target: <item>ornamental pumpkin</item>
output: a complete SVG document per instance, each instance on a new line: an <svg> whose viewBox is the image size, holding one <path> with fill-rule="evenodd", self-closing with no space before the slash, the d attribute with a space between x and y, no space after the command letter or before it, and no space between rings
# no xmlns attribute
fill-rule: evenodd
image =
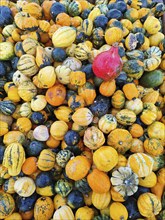
<svg viewBox="0 0 165 220"><path fill-rule="evenodd" d="M105 193L109 191L111 185L110 180L107 174L106 173L95 168L96 169L94 169L88 174L87 179L89 185L93 191L93 192L100 193Z"/></svg>
<svg viewBox="0 0 165 220"><path fill-rule="evenodd" d="M2 165L8 168L8 171L11 176L17 176L21 171L22 164L24 163L25 159L25 153L24 149L20 143L13 142L6 147L3 159L3 161Z"/></svg>
<svg viewBox="0 0 165 220"><path fill-rule="evenodd" d="M0 193L0 219L3 219L9 216L10 215L11 215L15 208L15 203L13 197L9 194L2 191Z"/></svg>
<svg viewBox="0 0 165 220"><path fill-rule="evenodd" d="M20 196L24 197L28 197L32 195L35 191L36 190L36 186L32 178L28 177L21 177L17 179L14 184L14 189L16 193Z"/></svg>
<svg viewBox="0 0 165 220"><path fill-rule="evenodd" d="M134 173L131 169L132 168L126 167L122 167L122 166L118 168L119 169L113 171L111 179L111 182L114 188L114 190L118 192L124 197L130 196L134 194L138 189L138 184L139 182L137 174Z"/></svg>
<svg viewBox="0 0 165 220"><path fill-rule="evenodd" d="M21 214L17 213L18 212L13 212L11 215L5 218L7 220L14 220L12 219L18 220L22 220L22 218Z"/></svg>
<svg viewBox="0 0 165 220"><path fill-rule="evenodd" d="M53 106L57 106L61 105L64 101L66 96L66 90L65 86L61 85L63 84L57 83L59 84L56 84L52 87L48 88L48 90L46 92L46 101Z"/></svg>
<svg viewBox="0 0 165 220"><path fill-rule="evenodd" d="M34 75L38 72L38 68L35 61L35 57L29 54L25 54L21 56L17 64L17 68L20 72L29 77Z"/></svg>
<svg viewBox="0 0 165 220"><path fill-rule="evenodd" d="M152 124L148 126L147 131L149 137L151 138L155 138L160 139L162 143L164 143L165 137L164 133L165 129L165 125L163 123L156 121L157 122L153 122Z"/></svg>
<svg viewBox="0 0 165 220"><path fill-rule="evenodd" d="M139 185L145 187L150 188L155 186L157 182L157 177L155 173L154 172L150 172L152 173L148 175L149 176L139 178Z"/></svg>
<svg viewBox="0 0 165 220"><path fill-rule="evenodd" d="M71 69L65 65L58 65L55 70L56 75L58 80L61 84L69 84L70 82L70 77Z"/></svg>
<svg viewBox="0 0 165 220"><path fill-rule="evenodd" d="M96 97L96 93L94 85L90 82L87 82L83 85L78 87L78 95L82 96L85 101L86 104L88 105L92 104L94 100Z"/></svg>
<svg viewBox="0 0 165 220"><path fill-rule="evenodd" d="M39 19L42 17L42 9L40 5L34 2L30 2L28 3L24 5L23 4L22 11L27 13L34 17L34 18Z"/></svg>
<svg viewBox="0 0 165 220"><path fill-rule="evenodd" d="M123 37L123 33L121 29L117 27L110 27L112 28L108 28L105 32L105 40L108 45L113 45L113 43L118 42L120 42L121 41Z"/></svg>
<svg viewBox="0 0 165 220"><path fill-rule="evenodd" d="M25 162L23 164L21 170L22 168L22 171L24 174L29 176L30 175L31 175L37 171L37 158L35 157L30 157L26 158Z"/></svg>
<svg viewBox="0 0 165 220"><path fill-rule="evenodd" d="M39 169L43 171L47 171L51 170L54 166L55 162L55 154L49 149L46 149L42 150L39 156L37 165Z"/></svg>
<svg viewBox="0 0 165 220"><path fill-rule="evenodd" d="M46 98L44 95L36 95L36 96L32 98L31 103L31 109L34 111L39 111L43 110L46 106L47 103Z"/></svg>
<svg viewBox="0 0 165 220"><path fill-rule="evenodd" d="M32 139L35 139L39 141L47 141L49 137L49 135L48 128L44 125L40 125L36 127L35 127L33 131L32 132Z"/></svg>
<svg viewBox="0 0 165 220"><path fill-rule="evenodd" d="M127 220L128 218L128 212L126 208L122 203L118 202L113 202L110 206L110 217L113 219L118 219Z"/></svg>
<svg viewBox="0 0 165 220"><path fill-rule="evenodd" d="M138 138L142 136L144 132L142 126L136 123L132 124L129 128L129 131L133 138Z"/></svg>
<svg viewBox="0 0 165 220"><path fill-rule="evenodd" d="M127 164L133 171L135 173L140 177L145 177L149 175L152 171L154 163L154 161L152 157L144 153L135 153L129 156Z"/></svg>
<svg viewBox="0 0 165 220"><path fill-rule="evenodd" d="M71 179L76 181L81 179L85 177L87 175L91 165L88 160L85 156L78 156L74 157L75 158L69 160L69 161L66 165L65 169L67 176Z"/></svg>
<svg viewBox="0 0 165 220"><path fill-rule="evenodd" d="M80 86L84 85L86 81L86 76L84 72L80 71L73 71L75 72L71 71L70 76L70 83L71 85Z"/></svg>
<svg viewBox="0 0 165 220"><path fill-rule="evenodd" d="M68 101L68 105L72 110L76 110L80 108L83 108L85 106L85 102L82 96L76 95L71 95Z"/></svg>
<svg viewBox="0 0 165 220"><path fill-rule="evenodd" d="M91 48L87 45L86 40L85 42L77 44L77 45L74 51L74 56L81 61L87 60L89 57L91 50Z"/></svg>
<svg viewBox="0 0 165 220"><path fill-rule="evenodd" d="M113 148L109 146L103 146L101 147L95 151L93 155L93 159L94 163L98 169L102 171L107 172L111 170L117 165L118 161L118 155L117 151Z"/></svg>
<svg viewBox="0 0 165 220"><path fill-rule="evenodd" d="M54 203L55 210L56 210L61 207L61 206L66 205L66 201L67 203L66 198L62 197L60 194L56 194L54 197L53 201Z"/></svg>
<svg viewBox="0 0 165 220"><path fill-rule="evenodd" d="M157 156L163 154L164 150L164 148L160 140L155 138L148 138L150 139L146 139L144 142L144 148L147 153L153 156Z"/></svg>
<svg viewBox="0 0 165 220"><path fill-rule="evenodd" d="M116 89L116 85L115 80L111 80L107 81L103 81L99 87L99 92L104 96L109 97L113 95Z"/></svg>
<svg viewBox="0 0 165 220"><path fill-rule="evenodd" d="M26 102L27 102L31 101L34 96L37 95L37 89L34 84L30 81L26 81L22 82L18 87L18 93L21 98Z"/></svg>
<svg viewBox="0 0 165 220"><path fill-rule="evenodd" d="M63 61L62 65L66 66L66 67L71 69L72 71L76 71L80 70L82 66L82 62L78 59L74 57L68 57Z"/></svg>
<svg viewBox="0 0 165 220"><path fill-rule="evenodd" d="M129 125L133 124L136 120L136 114L131 110L125 109L123 109L119 111L116 115L117 122L123 125Z"/></svg>
<svg viewBox="0 0 165 220"><path fill-rule="evenodd" d="M116 202L124 202L125 201L124 198L119 192L115 191L113 185L110 190L112 200Z"/></svg>
<svg viewBox="0 0 165 220"><path fill-rule="evenodd" d="M117 90L113 95L111 101L113 107L117 109L120 109L124 107L125 102L125 98L124 94L121 90Z"/></svg>
<svg viewBox="0 0 165 220"><path fill-rule="evenodd" d="M132 145L130 149L130 152L135 153L144 153L145 149L144 151L143 141L141 141L141 140L137 138L133 138Z"/></svg>
<svg viewBox="0 0 165 220"><path fill-rule="evenodd" d="M50 66L47 66L39 70L38 74L37 77L38 75L38 80L42 87L45 88L49 88L53 86L55 84L56 80L56 75L54 67Z"/></svg>
<svg viewBox="0 0 165 220"><path fill-rule="evenodd" d="M4 135L3 139L3 143L6 145L12 144L12 143L16 142L22 144L25 140L25 136L22 132L18 131L11 130L13 131L10 131Z"/></svg>
<svg viewBox="0 0 165 220"><path fill-rule="evenodd" d="M0 136L2 136L6 134L6 132L7 134L9 130L8 126L9 127L7 123L8 122L0 121L1 128L0 131Z"/></svg>
<svg viewBox="0 0 165 220"><path fill-rule="evenodd" d="M49 197L40 197L36 202L34 208L34 217L36 220L43 219L48 220L52 217L54 210L54 205L52 199Z"/></svg>
<svg viewBox="0 0 165 220"><path fill-rule="evenodd" d="M26 38L22 43L22 47L25 53L28 54L35 56L36 54L36 48L39 44L40 43L36 40L32 38Z"/></svg>
<svg viewBox="0 0 165 220"><path fill-rule="evenodd" d="M149 92L145 95L144 95L142 99L143 103L151 103L155 104L157 101L159 96L159 92L155 90L154 90L150 92Z"/></svg>
<svg viewBox="0 0 165 220"><path fill-rule="evenodd" d="M91 111L87 108L79 108L81 109L77 109L72 116L72 120L77 124L81 126L87 126L91 123L93 119L93 115Z"/></svg>
<svg viewBox="0 0 165 220"><path fill-rule="evenodd" d="M82 206L84 207L80 207L79 210L78 208L75 214L75 220L84 220L85 219L92 220L94 216L94 210L93 209L88 207L89 206Z"/></svg>
<svg viewBox="0 0 165 220"><path fill-rule="evenodd" d="M30 81L29 77L28 77L22 73L18 70L13 74L12 80L15 85L18 86L23 82L26 81Z"/></svg>
<svg viewBox="0 0 165 220"><path fill-rule="evenodd" d="M15 15L14 19L16 26L22 30L24 30L35 31L38 27L38 23L37 19L32 16L31 16L26 12L19 12Z"/></svg>
<svg viewBox="0 0 165 220"><path fill-rule="evenodd" d="M63 140L64 136L68 130L68 124L67 126L66 122L62 121L57 121L53 122L50 128L50 133L54 139L55 138L57 140Z"/></svg>
<svg viewBox="0 0 165 220"><path fill-rule="evenodd" d="M111 195L109 191L105 193L100 193L92 192L92 202L93 206L100 210L103 209L107 208L110 203L111 199Z"/></svg>
<svg viewBox="0 0 165 220"><path fill-rule="evenodd" d="M143 107L143 103L141 99L140 98L136 98L129 101L126 101L125 104L125 108L129 110L132 110L137 116L141 111L142 113Z"/></svg>
<svg viewBox="0 0 165 220"><path fill-rule="evenodd" d="M117 151L119 153L123 154L131 148L132 141L132 137L130 133L127 130L118 128L110 132L109 136L108 134L107 144L110 146L114 147Z"/></svg>
<svg viewBox="0 0 165 220"><path fill-rule="evenodd" d="M59 28L57 28L59 29L55 31L52 37L52 40L54 47L68 47L75 41L76 37L76 30L72 27L64 26Z"/></svg>
<svg viewBox="0 0 165 220"><path fill-rule="evenodd" d="M55 187L55 192L59 194L63 197L67 197L68 194L72 191L73 187L72 183L70 182L65 179L60 179L56 182Z"/></svg>
<svg viewBox="0 0 165 220"><path fill-rule="evenodd" d="M84 134L83 141L85 145L86 146L90 149L96 150L97 149L103 145L105 141L105 138L103 132L98 129L97 127L93 126L92 127L88 127L85 132Z"/></svg>
<svg viewBox="0 0 165 220"><path fill-rule="evenodd" d="M161 25L159 20L153 16L148 16L144 23L144 27L145 29L148 33L149 34L153 35L154 34L159 33L157 32L161 29Z"/></svg>
<svg viewBox="0 0 165 220"><path fill-rule="evenodd" d="M161 202L157 197L157 196L151 193L142 193L144 194L140 195L137 201L138 208L141 215L148 218L152 218L157 215L158 215L162 208L161 206Z"/></svg>
<svg viewBox="0 0 165 220"><path fill-rule="evenodd" d="M76 219L74 217L74 215L71 208L67 205L64 205L60 207L54 212L53 219L54 220L63 220L67 219L72 220Z"/></svg>
<svg viewBox="0 0 165 220"><path fill-rule="evenodd" d="M127 83L129 84L125 84L122 89L123 89L123 91L125 96L128 100L132 100L134 98L138 98L139 94L139 92L134 83Z"/></svg>
<svg viewBox="0 0 165 220"><path fill-rule="evenodd" d="M50 66L53 61L53 60L49 54L47 52L42 46L37 46L36 49L36 63L39 68L42 68L46 66Z"/></svg>
<svg viewBox="0 0 165 220"><path fill-rule="evenodd" d="M25 117L20 117L22 118L18 118L16 122L16 126L21 133L22 131L22 133L30 131L32 127L32 123L31 123L30 119L29 119Z"/></svg>
<svg viewBox="0 0 165 220"><path fill-rule="evenodd" d="M72 109L70 107L61 105L62 106L60 106L54 110L54 113L57 119L61 121L68 122L71 120ZM69 103L68 104L69 106Z"/></svg>
<svg viewBox="0 0 165 220"><path fill-rule="evenodd" d="M157 174L157 178L158 182L164 185L165 185L165 177L164 179L165 175L165 168L164 167L160 169Z"/></svg>
<svg viewBox="0 0 165 220"><path fill-rule="evenodd" d="M104 133L107 134L109 133L117 127L117 121L115 117L111 114L106 114L100 118L98 122L99 129Z"/></svg>
<svg viewBox="0 0 165 220"><path fill-rule="evenodd" d="M71 157L71 151L67 150L63 149L65 150L61 150L57 153L56 158L56 163L60 166L64 168Z"/></svg>

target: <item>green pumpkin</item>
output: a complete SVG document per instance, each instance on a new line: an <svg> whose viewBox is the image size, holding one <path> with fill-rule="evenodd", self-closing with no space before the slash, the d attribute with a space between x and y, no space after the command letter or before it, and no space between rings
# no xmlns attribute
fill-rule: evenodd
<svg viewBox="0 0 165 220"><path fill-rule="evenodd" d="M4 60L3 61L12 59L14 56L15 55L14 50L14 45L10 42L0 42L0 60Z"/></svg>
<svg viewBox="0 0 165 220"><path fill-rule="evenodd" d="M74 55L76 58L82 61L87 60L89 56L90 52L90 50L86 44L84 43L79 43L76 47L74 53L75 51Z"/></svg>
<svg viewBox="0 0 165 220"><path fill-rule="evenodd" d="M132 125L136 120L136 114L131 110L125 109L123 109L117 113L116 116L117 122L123 125Z"/></svg>
<svg viewBox="0 0 165 220"><path fill-rule="evenodd" d="M61 150L57 153L56 158L56 162L59 166L64 168L71 157L72 154L71 151L67 150L63 149L65 150Z"/></svg>
<svg viewBox="0 0 165 220"><path fill-rule="evenodd" d="M138 79L143 75L144 69L144 65L142 61L138 60L129 60L125 62L123 66L123 71L127 73L128 76L133 78Z"/></svg>
<svg viewBox="0 0 165 220"><path fill-rule="evenodd" d="M93 220L110 220L110 217L104 214L103 215L99 215L95 216Z"/></svg>
<svg viewBox="0 0 165 220"><path fill-rule="evenodd" d="M77 1L72 1L68 6L68 11L69 15L73 17L77 16L81 13L82 9L81 4Z"/></svg>
<svg viewBox="0 0 165 220"><path fill-rule="evenodd" d="M149 72L145 72L142 77L141 76L139 83L140 81L140 85L144 86L142 87L152 88L156 87L162 84L163 82L163 76L164 78L162 71L160 70L156 70Z"/></svg>
<svg viewBox="0 0 165 220"><path fill-rule="evenodd" d="M0 110L3 114L8 115L12 115L16 109L16 107L14 103L12 101L8 100L3 100L5 101L1 101L0 104Z"/></svg>
<svg viewBox="0 0 165 220"><path fill-rule="evenodd" d="M73 209L77 209L83 206L84 204L84 199L83 195L80 191L76 190L72 190L69 194L67 198L67 205L68 205Z"/></svg>
<svg viewBox="0 0 165 220"><path fill-rule="evenodd" d="M55 192L59 194L63 197L65 197L71 192L73 187L72 183L71 183L65 179L61 179L57 181L55 185Z"/></svg>
<svg viewBox="0 0 165 220"><path fill-rule="evenodd" d="M150 155L153 159L154 160L153 171L156 171L164 167L165 165L165 155L152 156Z"/></svg>
<svg viewBox="0 0 165 220"><path fill-rule="evenodd" d="M75 186L80 192L84 194L88 194L91 190L91 189L88 183L86 178L83 178L83 179L76 181L75 182Z"/></svg>

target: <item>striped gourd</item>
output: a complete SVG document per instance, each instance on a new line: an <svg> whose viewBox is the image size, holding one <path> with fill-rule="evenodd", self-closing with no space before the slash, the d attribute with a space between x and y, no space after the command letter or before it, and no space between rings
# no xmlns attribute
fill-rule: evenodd
<svg viewBox="0 0 165 220"><path fill-rule="evenodd" d="M75 17L73 16L77 16L81 13L82 9L81 4L79 3L80 2L75 0L71 2L68 6L68 11L69 15Z"/></svg>
<svg viewBox="0 0 165 220"><path fill-rule="evenodd" d="M32 76L36 74L38 70L38 66L37 66L35 61L35 57L29 54L25 54L21 56L19 60L17 65L17 69L22 73L27 76Z"/></svg>
<svg viewBox="0 0 165 220"><path fill-rule="evenodd" d="M0 193L0 219L3 219L7 217L12 214L12 213L15 208L15 203L13 197L9 194L2 191Z"/></svg>
<svg viewBox="0 0 165 220"><path fill-rule="evenodd" d="M110 192L102 193L100 193L92 192L92 203L96 208L100 210L101 209L107 208L110 202L111 198Z"/></svg>
<svg viewBox="0 0 165 220"><path fill-rule="evenodd" d="M26 102L27 102L31 101L34 96L36 96L37 92L37 89L34 84L30 81L25 81L23 82L18 87L18 93L21 98Z"/></svg>
<svg viewBox="0 0 165 220"><path fill-rule="evenodd" d="M73 183L71 183L65 179L61 179L57 181L55 185L55 190L58 195L59 193L62 197L66 197L71 191L73 187L72 184Z"/></svg>
<svg viewBox="0 0 165 220"><path fill-rule="evenodd" d="M36 47L39 46L39 42L36 40L32 38L26 38L22 43L23 50L27 53L25 54L35 55L36 53Z"/></svg>
<svg viewBox="0 0 165 220"><path fill-rule="evenodd" d="M54 47L67 47L71 46L74 41L75 41L76 37L76 32L75 28L66 26L62 26L64 27L60 27L57 31L56 30L52 37L52 40Z"/></svg>
<svg viewBox="0 0 165 220"><path fill-rule="evenodd" d="M148 155L147 155L144 153L135 153L131 155L130 155L128 159L128 164L127 164L133 171L135 173L140 177L145 177L149 175L150 174L151 174L153 168L154 162L153 158Z"/></svg>
<svg viewBox="0 0 165 220"><path fill-rule="evenodd" d="M92 33L93 28L93 24L92 20L89 19L85 19L82 24L82 29L84 33L88 36L90 36Z"/></svg>
<svg viewBox="0 0 165 220"><path fill-rule="evenodd" d="M87 60L88 59L90 54L90 50L86 43L80 43L76 46L75 51L75 52L74 56L78 59L82 61Z"/></svg>
<svg viewBox="0 0 165 220"><path fill-rule="evenodd" d="M136 114L132 111L127 109L123 109L117 113L116 116L117 122L123 125L129 125L133 124L136 120Z"/></svg>
<svg viewBox="0 0 165 220"><path fill-rule="evenodd" d="M17 176L21 171L22 164L24 163L25 159L25 153L24 149L20 143L17 143L15 142L8 145L5 151L2 165L8 168L8 171L11 176Z"/></svg>
<svg viewBox="0 0 165 220"><path fill-rule="evenodd" d="M46 149L42 150L39 156L38 161L38 168L43 171L47 171L52 169L54 167L55 163L55 154L49 149Z"/></svg>

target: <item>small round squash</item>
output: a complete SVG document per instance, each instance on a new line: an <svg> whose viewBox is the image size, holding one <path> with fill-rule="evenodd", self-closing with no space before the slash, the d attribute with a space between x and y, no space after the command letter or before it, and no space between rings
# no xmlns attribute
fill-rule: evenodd
<svg viewBox="0 0 165 220"><path fill-rule="evenodd" d="M0 193L0 219L3 219L7 217L12 214L13 211L15 207L15 203L13 197L9 194L2 191Z"/></svg>
<svg viewBox="0 0 165 220"><path fill-rule="evenodd" d="M92 203L96 208L100 210L108 207L109 204L111 200L111 195L109 191L105 193L100 193L92 192Z"/></svg>
<svg viewBox="0 0 165 220"><path fill-rule="evenodd" d="M42 150L39 156L37 166L38 164L38 168L43 171L48 171L52 169L54 167L55 163L55 153L54 153L49 149L46 149Z"/></svg>
<svg viewBox="0 0 165 220"><path fill-rule="evenodd" d="M126 220L128 219L128 212L125 206L121 203L117 202L113 202L110 206L110 217L115 220L119 219Z"/></svg>
<svg viewBox="0 0 165 220"><path fill-rule="evenodd" d="M151 193L143 193L143 194L139 196L137 203L139 211L141 215L148 218L152 218L157 215L158 215L162 208L161 206L161 202L157 197L157 196Z"/></svg>
<svg viewBox="0 0 165 220"><path fill-rule="evenodd" d="M52 199L49 197L40 197L36 202L34 208L34 216L35 220L39 220L43 219L47 220L51 219L52 216L54 211L54 205Z"/></svg>
<svg viewBox="0 0 165 220"><path fill-rule="evenodd" d="M66 122L62 121L56 121L51 125L50 129L50 133L54 139L55 138L57 140L63 140L64 136L68 130L68 124L67 126Z"/></svg>
<svg viewBox="0 0 165 220"><path fill-rule="evenodd" d="M163 154L164 148L160 140L155 138L148 138L150 139L146 139L144 142L144 148L147 153L153 156L157 156Z"/></svg>
<svg viewBox="0 0 165 220"><path fill-rule="evenodd" d="M85 156L77 156L75 157L68 162L65 168L67 176L71 179L76 181L81 179L85 177L87 174L89 170L91 165L90 164L88 160Z"/></svg>
<svg viewBox="0 0 165 220"><path fill-rule="evenodd" d="M47 66L39 70L38 76L38 80L40 84L41 84L43 88L48 88L52 87L55 83L56 79L55 68L51 66Z"/></svg>
<svg viewBox="0 0 165 220"><path fill-rule="evenodd" d="M89 185L94 192L99 193L105 193L109 191L111 183L110 184L110 180L107 174L106 173L95 168L96 169L94 169L88 174L87 179Z"/></svg>
<svg viewBox="0 0 165 220"><path fill-rule="evenodd" d="M34 192L36 188L35 184L32 178L28 177L19 177L21 178L17 178L19 179L15 181L14 188L15 192L19 195L23 197L27 197L31 196Z"/></svg>
<svg viewBox="0 0 165 220"><path fill-rule="evenodd" d="M70 220L74 220L74 218L75 220L74 215L71 208L69 206L65 205L64 205L60 207L54 212L53 219L54 220L63 220L67 219Z"/></svg>
<svg viewBox="0 0 165 220"><path fill-rule="evenodd" d="M93 156L93 160L97 168L102 171L107 172L111 170L117 165L118 161L118 155L117 151L113 148L109 146L103 146L101 147L94 152Z"/></svg>
<svg viewBox="0 0 165 220"><path fill-rule="evenodd" d="M54 205L55 209L56 210L61 207L61 206L66 205L67 199L63 197L59 194L56 194L53 200L54 201Z"/></svg>
<svg viewBox="0 0 165 220"><path fill-rule="evenodd" d="M156 185L157 181L157 177L155 173L154 172L150 172L152 173L147 176L142 178L139 178L139 185L145 187L150 188Z"/></svg>
<svg viewBox="0 0 165 220"><path fill-rule="evenodd" d="M35 157L28 157L25 161L22 166L22 172L26 175L30 175L36 172L37 170L37 158Z"/></svg>
<svg viewBox="0 0 165 220"><path fill-rule="evenodd" d="M84 220L85 219L92 220L94 216L94 210L93 209L88 207L89 206L84 206L80 208L76 211L75 216L75 220Z"/></svg>

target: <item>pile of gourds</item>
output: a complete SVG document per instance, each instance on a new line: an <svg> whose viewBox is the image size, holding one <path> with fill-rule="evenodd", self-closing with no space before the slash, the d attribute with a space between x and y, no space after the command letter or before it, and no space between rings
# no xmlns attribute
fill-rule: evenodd
<svg viewBox="0 0 165 220"><path fill-rule="evenodd" d="M163 3L150 0L97 0L93 1L79 0L62 0L58 1L28 0L14 2L7 0L0 0L0 147L0 219L11 220L31 219L40 220L110 220L143 219L148 220L165 219L165 159L164 155L165 139L165 38L162 18L165 8ZM113 79L107 80L95 76L92 65L98 55L112 49L118 42L118 54L122 61L122 70Z"/></svg>

